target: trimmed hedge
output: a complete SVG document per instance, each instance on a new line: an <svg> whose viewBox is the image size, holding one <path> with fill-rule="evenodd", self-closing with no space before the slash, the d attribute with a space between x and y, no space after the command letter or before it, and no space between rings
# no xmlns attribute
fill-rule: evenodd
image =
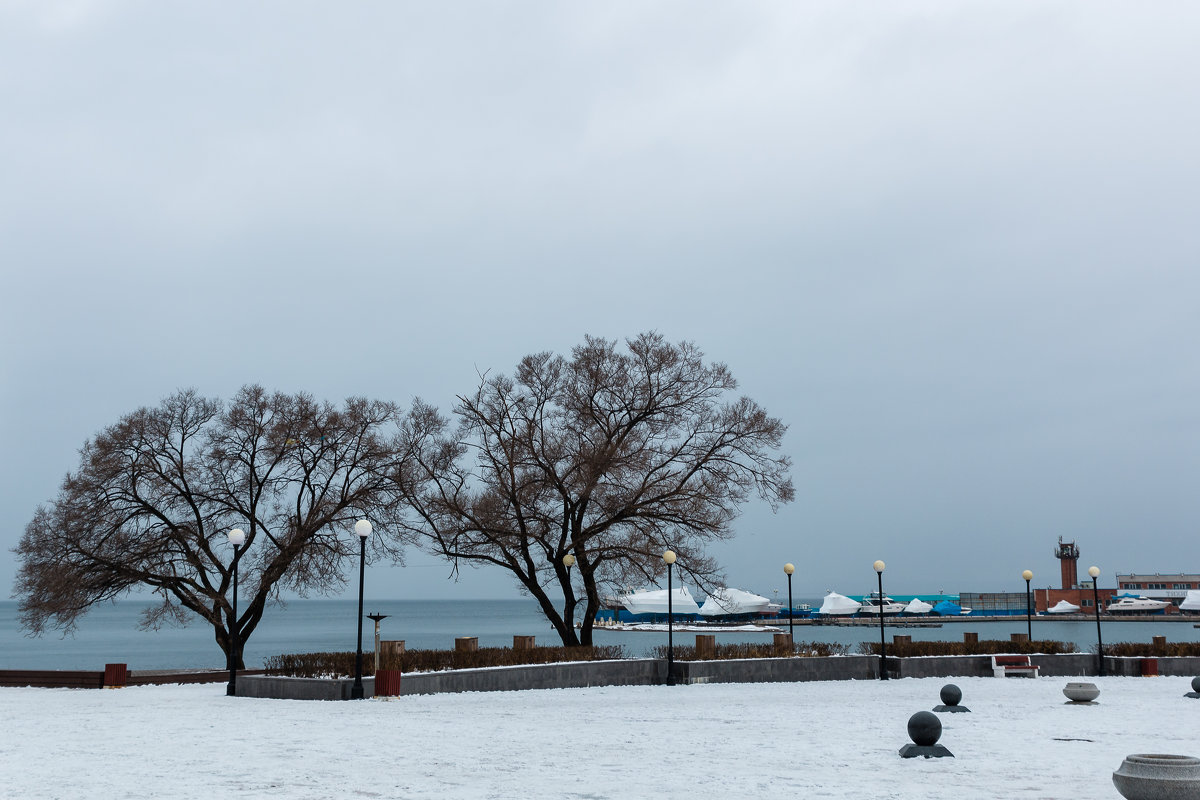
<svg viewBox="0 0 1200 800"><path fill-rule="evenodd" d="M904 643L888 643L886 650L888 656L897 657L1016 654L1060 654L1077 652L1074 643L1046 640L1023 641L991 640L983 640L976 642L941 641L916 641ZM868 655L880 655L880 642L861 642L858 646L858 653Z"/></svg>
<svg viewBox="0 0 1200 800"><path fill-rule="evenodd" d="M623 658L623 650L618 646L598 647L537 647L532 649L484 648L469 652L460 652L456 650L408 650L397 657L382 657L381 669L398 669L406 673L502 666L511 666L578 661L609 660ZM355 670L355 652L319 652L271 656L265 660L267 675L297 677L351 677ZM374 652L363 652L363 676L374 675Z"/></svg>
<svg viewBox="0 0 1200 800"><path fill-rule="evenodd" d="M1177 642L1158 645L1152 643L1123 642L1104 646L1105 655L1119 657L1200 657L1200 642Z"/></svg>

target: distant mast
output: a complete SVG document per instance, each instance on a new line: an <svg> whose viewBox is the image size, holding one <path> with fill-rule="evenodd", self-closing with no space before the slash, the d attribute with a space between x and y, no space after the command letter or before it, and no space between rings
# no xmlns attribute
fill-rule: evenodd
<svg viewBox="0 0 1200 800"><path fill-rule="evenodd" d="M1060 561L1062 584L1062 589L1073 589L1078 587L1077 563L1079 556L1079 549L1074 541L1065 543L1060 535L1055 555Z"/></svg>

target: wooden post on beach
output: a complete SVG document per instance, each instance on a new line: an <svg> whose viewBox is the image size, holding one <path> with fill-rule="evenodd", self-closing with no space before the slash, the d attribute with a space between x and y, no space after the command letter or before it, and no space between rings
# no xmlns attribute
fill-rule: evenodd
<svg viewBox="0 0 1200 800"><path fill-rule="evenodd" d="M513 635L513 650L531 650L535 649L535 636L529 635Z"/></svg>
<svg viewBox="0 0 1200 800"><path fill-rule="evenodd" d="M457 652L474 652L478 650L478 637L457 637L455 640L455 648Z"/></svg>
<svg viewBox="0 0 1200 800"><path fill-rule="evenodd" d="M912 635L904 635L894 634L893 639L893 645L910 645L912 642Z"/></svg>
<svg viewBox="0 0 1200 800"><path fill-rule="evenodd" d="M1027 633L1010 633L1010 641L1015 643L1018 642L1028 642L1029 640Z"/></svg>
<svg viewBox="0 0 1200 800"><path fill-rule="evenodd" d="M971 644L977 644L979 640L977 632L964 632L963 635L964 639L964 643Z"/></svg>
<svg viewBox="0 0 1200 800"><path fill-rule="evenodd" d="M1152 646L1156 648L1165 648L1166 644L1166 635L1160 636L1152 636Z"/></svg>
<svg viewBox="0 0 1200 800"><path fill-rule="evenodd" d="M710 658L715 658L716 650L715 635L711 634L697 634L695 643L696 657L701 659Z"/></svg>
<svg viewBox="0 0 1200 800"><path fill-rule="evenodd" d="M785 650L791 655L793 642L791 634L785 633L775 633L773 638L775 650Z"/></svg>

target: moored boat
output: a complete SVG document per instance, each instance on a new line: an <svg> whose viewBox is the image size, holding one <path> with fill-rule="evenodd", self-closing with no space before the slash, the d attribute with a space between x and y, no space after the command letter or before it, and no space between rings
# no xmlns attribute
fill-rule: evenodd
<svg viewBox="0 0 1200 800"><path fill-rule="evenodd" d="M770 599L743 590L728 588L717 588L709 595L699 610L699 614L704 618L743 616L751 615L760 616L770 614Z"/></svg>
<svg viewBox="0 0 1200 800"><path fill-rule="evenodd" d="M629 593L619 596L618 601L625 610L634 615L666 615L668 611L668 591L664 589ZM670 590L670 611L676 615L700 614L700 609L685 586Z"/></svg>
<svg viewBox="0 0 1200 800"><path fill-rule="evenodd" d="M885 595L881 598L878 592L872 592L864 597L858 611L861 614L875 616L882 613L884 616L897 615L905 611L905 604L894 600Z"/></svg>
<svg viewBox="0 0 1200 800"><path fill-rule="evenodd" d="M1054 614L1062 614L1077 613L1081 611L1081 607L1073 604L1064 599L1059 601L1056 605L1047 609L1047 613Z"/></svg>
<svg viewBox="0 0 1200 800"><path fill-rule="evenodd" d="M1166 601L1153 600L1144 596L1125 594L1117 597L1108 605L1106 610L1110 613L1152 613L1161 612L1172 604Z"/></svg>
<svg viewBox="0 0 1200 800"><path fill-rule="evenodd" d="M918 615L927 614L931 612L933 608L932 604L926 602L918 598L913 598L904 608L903 614L908 615Z"/></svg>
<svg viewBox="0 0 1200 800"><path fill-rule="evenodd" d="M857 612L862 605L858 602L835 592L830 591L824 598L821 606L816 613L821 616L833 616L846 617L851 616Z"/></svg>

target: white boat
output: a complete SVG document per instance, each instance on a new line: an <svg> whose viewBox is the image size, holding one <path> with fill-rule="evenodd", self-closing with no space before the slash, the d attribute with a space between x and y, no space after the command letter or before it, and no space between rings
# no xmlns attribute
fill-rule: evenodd
<svg viewBox="0 0 1200 800"><path fill-rule="evenodd" d="M769 612L770 599L741 590L729 588L717 588L709 595L699 610L700 615L706 617L712 617L742 615L761 615Z"/></svg>
<svg viewBox="0 0 1200 800"><path fill-rule="evenodd" d="M904 614L908 615L927 614L931 612L933 607L932 604L923 601L918 598L914 598L908 604L904 606Z"/></svg>
<svg viewBox="0 0 1200 800"><path fill-rule="evenodd" d="M881 613L885 616L901 614L905 609L905 604L896 601L885 595L880 599L878 592L874 592L864 597L858 613L869 615L877 615Z"/></svg>
<svg viewBox="0 0 1200 800"><path fill-rule="evenodd" d="M1078 613L1082 608L1065 600L1060 600L1056 605L1048 609L1046 613L1055 614Z"/></svg>
<svg viewBox="0 0 1200 800"><path fill-rule="evenodd" d="M1149 613L1161 611L1172 604L1167 601L1153 600L1144 596L1122 595L1107 606L1107 612L1112 613Z"/></svg>
<svg viewBox="0 0 1200 800"><path fill-rule="evenodd" d="M1181 611L1200 611L1200 590L1188 590L1184 599L1180 602L1179 607Z"/></svg>
<svg viewBox="0 0 1200 800"><path fill-rule="evenodd" d="M823 616L850 616L857 612L861 606L861 604L847 597L832 591L824 597L822 604L817 613Z"/></svg>
<svg viewBox="0 0 1200 800"><path fill-rule="evenodd" d="M666 615L668 611L668 591L664 589L629 593L618 597L618 602L631 614L645 614ZM701 611L685 586L670 590L671 613L676 614L697 614Z"/></svg>

